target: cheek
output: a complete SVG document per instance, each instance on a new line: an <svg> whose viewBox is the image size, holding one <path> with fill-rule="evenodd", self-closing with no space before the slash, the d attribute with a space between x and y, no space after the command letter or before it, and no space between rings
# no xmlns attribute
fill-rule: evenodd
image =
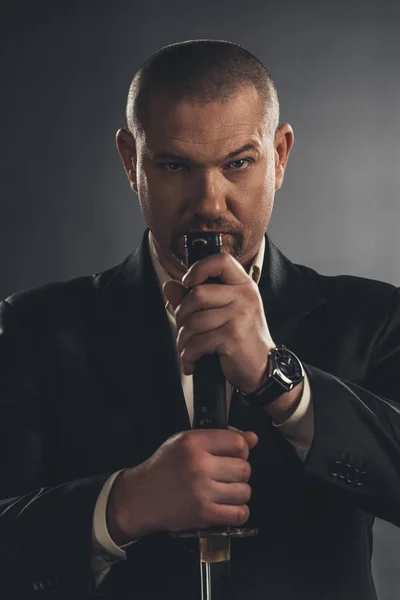
<svg viewBox="0 0 400 600"><path fill-rule="evenodd" d="M275 186L275 179L273 173L267 172L264 180L260 190L258 206L258 213L258 217L259 225L262 231L265 231L269 223L274 204Z"/></svg>
<svg viewBox="0 0 400 600"><path fill-rule="evenodd" d="M247 213L248 218L255 226L257 223L256 229L263 228L269 221L273 207L275 190L275 180L274 169L263 164L254 174L249 183L247 190L242 190L243 204L243 208ZM251 202L248 201L251 197Z"/></svg>
<svg viewBox="0 0 400 600"><path fill-rule="evenodd" d="M265 194L269 196L273 196L275 192L275 155L273 150L268 153L266 160L266 165L264 170L263 185L265 190Z"/></svg>
<svg viewBox="0 0 400 600"><path fill-rule="evenodd" d="M262 190L260 195L262 199L262 203L264 211L270 212L273 206L275 191L275 172L274 155L272 151L269 156L267 161L267 165L264 171L262 179Z"/></svg>
<svg viewBox="0 0 400 600"><path fill-rule="evenodd" d="M174 206L168 195L168 191L157 175L150 171L142 167L138 167L137 173L138 196L142 213L147 226L153 231L159 233L158 238L160 239L170 230L170 223L175 220L174 210Z"/></svg>
<svg viewBox="0 0 400 600"><path fill-rule="evenodd" d="M274 197L274 191L273 184L270 177L264 171L256 181L253 180L252 186L248 186L247 191L242 196L240 203L240 208L235 215L241 222L243 230L243 247L242 254L248 260L253 257L259 246L260 241L265 232L268 228L272 212Z"/></svg>

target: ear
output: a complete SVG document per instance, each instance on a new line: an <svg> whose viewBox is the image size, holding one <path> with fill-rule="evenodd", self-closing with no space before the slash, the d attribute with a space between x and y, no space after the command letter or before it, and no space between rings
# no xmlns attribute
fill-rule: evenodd
<svg viewBox="0 0 400 600"><path fill-rule="evenodd" d="M136 161L136 146L135 141L131 133L124 129L119 129L116 134L116 145L122 161L132 189L137 193Z"/></svg>
<svg viewBox="0 0 400 600"><path fill-rule="evenodd" d="M275 190L280 189L283 181L286 164L294 142L294 135L292 127L288 123L284 123L276 129L275 138Z"/></svg>

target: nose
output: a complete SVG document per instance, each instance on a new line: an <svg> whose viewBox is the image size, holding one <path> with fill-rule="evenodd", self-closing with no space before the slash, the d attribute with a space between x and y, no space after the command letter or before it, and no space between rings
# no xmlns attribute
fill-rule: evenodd
<svg viewBox="0 0 400 600"><path fill-rule="evenodd" d="M227 209L226 198L226 186L224 185L223 176L219 173L217 169L199 169L197 175L195 182L193 196L193 209L195 214L200 216L204 219L211 220L216 218L225 213Z"/></svg>

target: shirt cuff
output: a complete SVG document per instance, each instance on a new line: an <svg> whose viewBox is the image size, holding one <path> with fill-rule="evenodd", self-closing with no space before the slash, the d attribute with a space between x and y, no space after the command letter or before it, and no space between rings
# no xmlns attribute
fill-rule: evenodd
<svg viewBox="0 0 400 600"><path fill-rule="evenodd" d="M272 423L294 447L302 461L306 459L312 443L314 435L314 417L313 406L309 381L305 372L302 396L299 405L289 419L279 424Z"/></svg>
<svg viewBox="0 0 400 600"><path fill-rule="evenodd" d="M126 552L120 547L116 545L110 536L108 531L106 519L106 512L108 500L112 487L121 470L112 474L105 482L97 499L93 516L92 537L92 541L97 553L105 554L116 559L122 560L126 558Z"/></svg>

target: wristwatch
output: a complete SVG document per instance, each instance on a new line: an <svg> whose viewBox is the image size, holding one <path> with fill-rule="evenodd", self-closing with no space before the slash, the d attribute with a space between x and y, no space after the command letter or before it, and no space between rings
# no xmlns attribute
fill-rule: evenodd
<svg viewBox="0 0 400 600"><path fill-rule="evenodd" d="M267 380L262 386L248 395L237 388L234 389L241 397L244 403L248 406L256 406L261 407L271 403L282 394L291 390L304 379L304 370L301 362L297 356L283 345L272 348L268 356L267 368L269 372Z"/></svg>

